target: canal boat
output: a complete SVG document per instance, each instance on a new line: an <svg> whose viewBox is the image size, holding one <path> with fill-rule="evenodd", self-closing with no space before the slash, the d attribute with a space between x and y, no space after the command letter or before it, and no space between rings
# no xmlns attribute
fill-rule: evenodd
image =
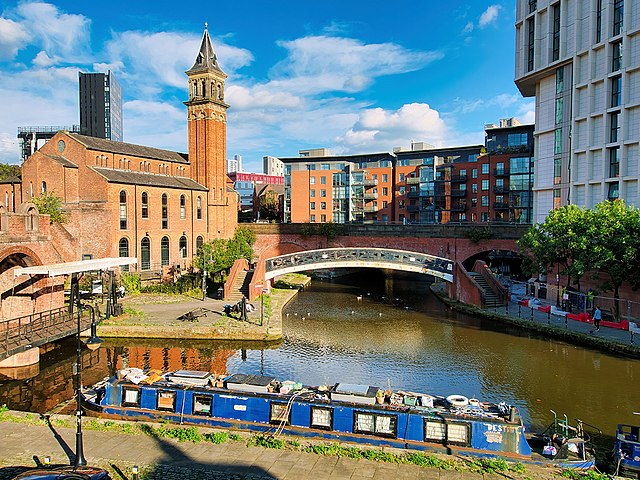
<svg viewBox="0 0 640 480"><path fill-rule="evenodd" d="M117 375L83 390L82 403L87 413L106 418L155 421L190 425L241 429L266 433L278 433L353 443L486 457L503 457L516 461L569 468L590 468L594 466L594 454L581 430L562 428L539 435L525 435L525 428L516 407L501 403L482 402L459 395L445 397L414 392L385 390L373 386L341 383L325 386L307 386L291 381L280 382L271 376L236 374L221 378L206 372L183 370L166 373L131 368L118 371Z"/></svg>
<svg viewBox="0 0 640 480"><path fill-rule="evenodd" d="M624 424L619 424L617 428L613 454L615 471L616 475L627 476L634 476L640 479L640 426L636 426Z"/></svg>

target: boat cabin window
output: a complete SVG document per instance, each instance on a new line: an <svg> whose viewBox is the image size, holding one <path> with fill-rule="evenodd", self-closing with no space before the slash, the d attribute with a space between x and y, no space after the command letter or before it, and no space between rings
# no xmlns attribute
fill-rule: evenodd
<svg viewBox="0 0 640 480"><path fill-rule="evenodd" d="M140 407L140 389L136 388L128 387L123 387L122 392L122 405L132 407Z"/></svg>
<svg viewBox="0 0 640 480"><path fill-rule="evenodd" d="M437 421L425 419L424 430L424 440L427 441L464 446L470 446L470 425L463 423Z"/></svg>
<svg viewBox="0 0 640 480"><path fill-rule="evenodd" d="M194 415L202 415L207 416L211 415L212 397L203 395L194 395L194 399L193 412Z"/></svg>
<svg viewBox="0 0 640 480"><path fill-rule="evenodd" d="M287 404L271 403L270 418L270 423L283 423L281 422L289 423Z"/></svg>
<svg viewBox="0 0 640 480"><path fill-rule="evenodd" d="M359 433L364 433L382 436L397 437L397 415L388 415L360 412L355 412L354 432Z"/></svg>
<svg viewBox="0 0 640 480"><path fill-rule="evenodd" d="M176 391L162 390L158 391L157 405L157 409L159 410L175 412L176 395Z"/></svg>
<svg viewBox="0 0 640 480"><path fill-rule="evenodd" d="M310 423L311 427L332 430L332 411L330 408L316 407L311 406L311 419Z"/></svg>

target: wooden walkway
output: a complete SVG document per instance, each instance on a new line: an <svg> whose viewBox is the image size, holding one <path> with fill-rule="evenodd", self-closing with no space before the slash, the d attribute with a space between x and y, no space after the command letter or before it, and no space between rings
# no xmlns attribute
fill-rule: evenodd
<svg viewBox="0 0 640 480"><path fill-rule="evenodd" d="M78 326L77 314L71 316L65 307L0 322L0 361L13 355L50 342L77 334ZM90 315L83 315L80 321L82 332L91 326Z"/></svg>

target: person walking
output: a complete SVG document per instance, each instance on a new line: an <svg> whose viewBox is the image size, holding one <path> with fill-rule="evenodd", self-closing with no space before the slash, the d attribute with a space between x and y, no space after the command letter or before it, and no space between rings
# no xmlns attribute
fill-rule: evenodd
<svg viewBox="0 0 640 480"><path fill-rule="evenodd" d="M593 316L593 320L596 332L599 331L601 319L602 319L602 313L598 305L596 305L595 308Z"/></svg>

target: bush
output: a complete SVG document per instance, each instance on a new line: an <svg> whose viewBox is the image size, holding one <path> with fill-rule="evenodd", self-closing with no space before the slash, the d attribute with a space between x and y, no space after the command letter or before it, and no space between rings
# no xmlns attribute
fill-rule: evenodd
<svg viewBox="0 0 640 480"><path fill-rule="evenodd" d="M141 279L139 274L133 273L123 272L120 277L121 284L125 287L125 293L131 295L135 294L139 294L141 290Z"/></svg>

